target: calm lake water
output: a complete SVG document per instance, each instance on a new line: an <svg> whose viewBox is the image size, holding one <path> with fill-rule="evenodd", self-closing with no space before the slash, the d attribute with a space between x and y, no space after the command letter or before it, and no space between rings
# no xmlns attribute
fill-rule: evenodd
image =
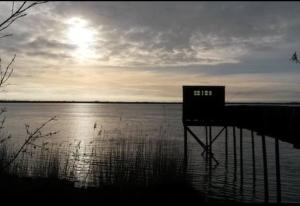
<svg viewBox="0 0 300 206"><path fill-rule="evenodd" d="M26 136L25 124L29 124L31 128L37 127L51 117L56 116L58 120L47 125L44 131L59 131L59 133L48 140L54 143L65 143L77 141L88 143L94 137L94 124L102 128L108 138L111 138L122 133L126 136L132 133L140 133L140 136L146 137L151 139L162 137L161 133L164 132L163 137L180 150L178 155L183 155L183 126L181 120L181 105L177 104L104 104L82 103L1 103L0 106L7 108L5 128L12 136L11 142L16 147L23 142ZM201 155L202 149L191 137L188 139L189 155L189 171L193 178L193 182L196 188L207 192L213 198L236 200L247 202L264 202L264 188L262 158L262 149L260 136L255 136L256 160L256 181L253 185L252 172L251 140L250 131L244 129L244 137L243 141L244 149L244 175L243 188L240 184L239 167L237 169L236 179L234 174L232 140L232 128L229 128L229 147L228 166L225 170L224 132L216 141L213 146L213 151L220 164L212 170L212 177L208 179L208 171L205 159ZM280 152L282 187L282 202L300 202L300 150L293 148L293 146L284 142L280 142ZM274 148L274 139L267 137L268 164L270 201L275 203L276 199L275 165ZM193 128L204 141L205 133L204 128ZM214 136L222 129L217 127L213 129ZM237 151L239 154L239 138L237 138Z"/></svg>

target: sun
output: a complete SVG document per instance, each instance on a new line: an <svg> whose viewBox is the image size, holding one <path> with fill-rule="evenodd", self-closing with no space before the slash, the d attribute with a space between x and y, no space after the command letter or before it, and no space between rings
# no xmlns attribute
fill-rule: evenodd
<svg viewBox="0 0 300 206"><path fill-rule="evenodd" d="M70 43L75 46L75 48L73 52L72 50L72 55L79 59L84 59L93 57L94 55L93 47L95 42L95 37L96 33L94 29L90 27L89 26L87 21L81 18L77 17L73 17L67 21L68 26L67 33L67 38L69 42Z"/></svg>

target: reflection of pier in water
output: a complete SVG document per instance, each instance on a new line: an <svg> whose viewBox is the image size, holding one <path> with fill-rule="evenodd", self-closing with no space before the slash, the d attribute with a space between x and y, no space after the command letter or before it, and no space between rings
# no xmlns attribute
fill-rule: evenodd
<svg viewBox="0 0 300 206"><path fill-rule="evenodd" d="M253 184L255 184L256 178L255 140L254 132L261 136L264 179L265 202L269 202L269 191L268 172L267 153L265 135L275 139L275 146L276 180L276 194L277 202L281 202L281 189L279 140L293 144L295 148L299 148L300 142L298 137L300 134L300 107L287 105L288 106L279 106L275 104L225 104L225 86L183 86L183 111L184 139L184 151L186 164L188 157L187 137L189 133L200 145L203 148L202 157L204 154L209 166L208 172L211 179L212 165L217 166L219 163L213 152L213 143L223 135L225 139L224 151L225 149L225 168L227 168L228 158L228 130L232 128L233 144L234 177L236 178L238 164L239 165L241 191L243 188L244 175L243 160L243 129L251 130L252 171ZM203 126L205 129L205 137L202 141L192 129L191 126ZM221 127L222 129L213 137L212 127ZM239 164L237 158L238 153L236 141L239 136L239 160Z"/></svg>

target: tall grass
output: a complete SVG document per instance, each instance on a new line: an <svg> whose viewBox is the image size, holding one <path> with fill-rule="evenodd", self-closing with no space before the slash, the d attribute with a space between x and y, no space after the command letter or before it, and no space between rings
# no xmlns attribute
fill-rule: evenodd
<svg viewBox="0 0 300 206"><path fill-rule="evenodd" d="M135 144L126 142L126 139L120 139L111 146L108 152L103 154L101 160L97 164L93 164L91 173L96 181L97 186L101 187L109 185L122 188L135 187L140 186L147 187L156 184L184 181L186 177L186 175L184 171L182 159L178 157L178 150L170 151L170 146L168 142L164 141L159 141L141 140Z"/></svg>
<svg viewBox="0 0 300 206"><path fill-rule="evenodd" d="M103 132L95 132L97 135L92 138L88 144L84 144L80 141L60 145L56 144L44 143L38 147L35 145L28 146L26 151L21 154L7 172L14 175L23 176L41 177L61 179L67 179L74 182L76 187L95 187L102 188L113 187L123 191L132 188L146 188L154 185L165 184L186 183L191 181L185 172L183 159L174 143L161 137L152 139L139 136L135 136L129 137L121 133L117 138L110 138L103 136ZM0 150L0 166L10 161L13 153L3 144Z"/></svg>

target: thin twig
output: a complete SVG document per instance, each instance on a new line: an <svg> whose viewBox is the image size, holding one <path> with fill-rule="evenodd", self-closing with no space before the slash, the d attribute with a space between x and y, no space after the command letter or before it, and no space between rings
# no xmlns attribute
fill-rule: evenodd
<svg viewBox="0 0 300 206"><path fill-rule="evenodd" d="M7 66L3 74L2 69L0 72L0 87L4 85L8 79L9 79L13 72L13 68L11 66L15 60L16 56L16 53L10 62Z"/></svg>
<svg viewBox="0 0 300 206"><path fill-rule="evenodd" d="M30 134L23 144L15 154L11 160L4 166L1 168L0 173L1 173L7 168L16 160L19 155L28 144L32 143L31 140L36 138L33 137L37 137L35 135L40 132L40 130L44 127L50 122L56 120L56 116L53 117L49 119L49 120L45 122L32 133L30 133Z"/></svg>
<svg viewBox="0 0 300 206"><path fill-rule="evenodd" d="M40 1L32 2L27 4L27 1L22 2L21 5L16 8L15 2L13 0L12 4L11 11L10 17L9 15L4 21L0 22L0 32L1 32L8 28L10 26L17 20L27 15L25 12L30 9L30 8L40 4L46 3L46 1ZM13 68L11 66L12 64L15 60L16 55L14 55L14 56L8 65L3 73L1 66L1 58L0 61L0 73L1 77L0 82L0 87L4 85L6 82L11 76L13 72ZM2 34L0 33L0 39L1 39L8 37L13 35L11 34Z"/></svg>

